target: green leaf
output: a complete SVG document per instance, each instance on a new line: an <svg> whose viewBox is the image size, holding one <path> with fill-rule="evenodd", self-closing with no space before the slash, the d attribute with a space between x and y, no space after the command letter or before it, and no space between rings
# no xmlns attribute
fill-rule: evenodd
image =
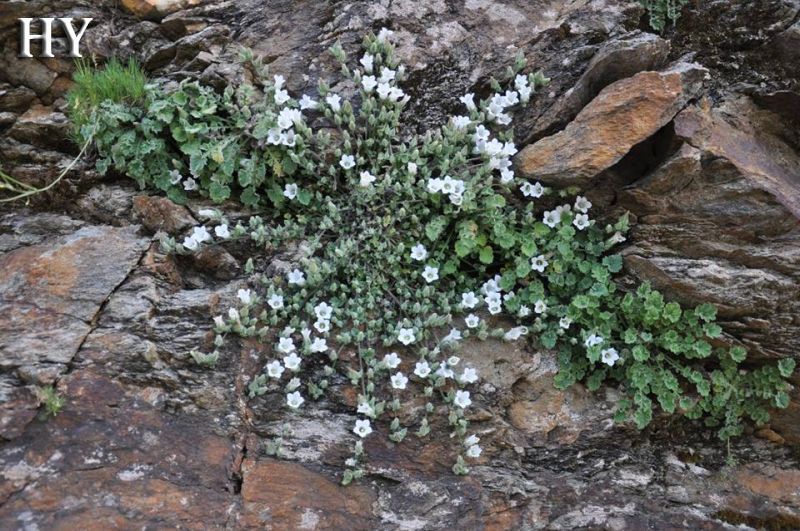
<svg viewBox="0 0 800 531"><path fill-rule="evenodd" d="M789 405L790 399L789 395L784 392L780 392L775 395L774 402L775 406L781 409L785 409Z"/></svg>
<svg viewBox="0 0 800 531"><path fill-rule="evenodd" d="M300 204L307 206L311 203L313 196L312 192L306 189L300 189L297 194L297 199Z"/></svg>
<svg viewBox="0 0 800 531"><path fill-rule="evenodd" d="M707 322L713 321L716 317L717 310L712 304L705 303L696 307L694 311L696 316L703 320Z"/></svg>
<svg viewBox="0 0 800 531"><path fill-rule="evenodd" d="M537 252L538 248L535 242L531 239L532 240L527 240L523 242L520 248L523 255L529 258L533 257Z"/></svg>
<svg viewBox="0 0 800 531"><path fill-rule="evenodd" d="M795 360L792 358L786 358L778 361L778 369L782 377L787 378L791 376L794 371L795 367Z"/></svg>
<svg viewBox="0 0 800 531"><path fill-rule="evenodd" d="M640 362L647 361L650 357L648 350L644 346L640 345L635 345L632 350L632 354L635 360Z"/></svg>
<svg viewBox="0 0 800 531"><path fill-rule="evenodd" d="M617 273L622 270L623 261L621 255L617 254L614 255L606 256L602 262L610 273Z"/></svg>
<svg viewBox="0 0 800 531"><path fill-rule="evenodd" d="M731 358L737 363L741 363L746 359L747 353L746 349L740 346L735 346L730 349L729 353Z"/></svg>
<svg viewBox="0 0 800 531"><path fill-rule="evenodd" d="M213 202L221 202L229 198L231 191L229 187L218 182L215 181L211 183L209 189L209 195Z"/></svg>
<svg viewBox="0 0 800 531"><path fill-rule="evenodd" d="M669 322L673 323L677 323L680 319L682 312L679 304L674 302L670 302L665 305L663 312L663 317Z"/></svg>
<svg viewBox="0 0 800 531"><path fill-rule="evenodd" d="M445 227L446 221L445 217L439 217L435 218L431 221L425 226L425 231L426 235L430 241L434 241L438 239Z"/></svg>
<svg viewBox="0 0 800 531"><path fill-rule="evenodd" d="M492 248L488 246L486 246L480 249L479 258L480 262L487 265L493 263L494 259L494 256Z"/></svg>
<svg viewBox="0 0 800 531"><path fill-rule="evenodd" d="M718 325L714 323L706 323L703 328L705 335L710 338L719 338L722 333L722 328Z"/></svg>

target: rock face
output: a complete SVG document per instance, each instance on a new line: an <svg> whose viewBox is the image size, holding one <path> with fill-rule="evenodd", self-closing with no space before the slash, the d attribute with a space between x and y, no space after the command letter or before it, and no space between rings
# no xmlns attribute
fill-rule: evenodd
<svg viewBox="0 0 800 531"><path fill-rule="evenodd" d="M215 247L193 260L164 256L153 239L157 231L181 234L196 222L199 204L182 207L137 190L122 176L99 177L85 162L49 193L22 205L0 207L0 529L146 528L313 529L661 529L800 528L800 466L794 445L800 443L800 396L766 428L736 440L729 450L700 426L660 418L645 432L611 422L617 390L554 389L555 357L520 343L468 343L460 355L483 375L472 420L485 451L468 476L452 475L453 449L444 426L435 425L431 437L389 444L382 424L367 441L368 475L348 487L339 486L343 463L354 441L352 402L345 380L335 380L325 400L290 415L277 392L249 400L245 387L264 364L259 344L228 348L214 371L197 367L187 352L212 340L209 316L225 311L246 281L239 252ZM726 342L746 344L752 364L800 353L800 147L795 36L800 5L792 1L697 2L665 36L646 33L639 2L484 1L362 2L193 1L12 2L0 8L0 71L0 164L19 180L48 183L78 150L69 141L62 97L73 67L67 60L17 60L15 22L21 16L88 16L96 18L83 43L97 58L137 56L155 78L195 77L220 88L247 75L233 60L240 44L254 48L294 92L314 92L317 76L334 72L324 50L338 39L353 53L365 31L391 26L412 79L406 88L416 99L407 117L411 127L442 123L464 92L487 93L490 75L500 74L518 49L554 81L523 111L517 137L530 142L517 157L518 173L558 185L580 184L601 215L630 211L635 222L625 249L623 285L648 279L671 298L691 304L710 300L719 307ZM37 386L54 385L67 401L63 411L50 420L38 418ZM265 267L284 267L283 256L264 256ZM246 214L226 205L230 217Z"/></svg>

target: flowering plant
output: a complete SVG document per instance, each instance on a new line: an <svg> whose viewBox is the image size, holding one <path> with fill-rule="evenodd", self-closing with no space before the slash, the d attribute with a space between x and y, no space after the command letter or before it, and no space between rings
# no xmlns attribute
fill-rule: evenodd
<svg viewBox="0 0 800 531"><path fill-rule="evenodd" d="M406 72L395 58L389 30L366 37L358 68L350 69L341 46L331 48L355 97L335 92L322 80L316 96L291 97L281 76L270 77L258 60L252 60L261 87L242 90L253 109L237 143L266 154L232 161L223 147L217 164L239 168L260 167L266 157L274 171L258 171L259 179L237 178L251 200L265 190L275 209L268 221L259 215L233 224L216 208L200 212L209 220L182 239L164 238L161 245L168 252L191 253L206 245L249 239L262 254L293 246L300 252L292 265L276 275L252 274L249 287L238 291L239 305L214 318L214 350L191 352L198 364L214 365L229 337L259 338L273 353L248 387L252 398L280 389L290 410L307 406L344 377L358 390L353 452L343 479L346 484L364 474L364 439L373 433L378 419L389 418L389 439L400 443L412 428L417 437L428 435L433 414L443 412L460 449L453 471L466 474L468 461L482 455L478 433L470 433L466 414L477 394L478 371L457 356L459 345L468 338L534 341L538 347L557 350L560 369L555 382L561 388L582 380L593 391L607 378L619 382L627 394L616 413L619 421L631 417L641 429L650 422L654 405L717 425L723 439L740 433L742 416L766 422L768 405L786 407L791 360L749 371L740 370L745 350L711 345L722 333L710 304L687 311L644 284L633 293L620 293L611 276L622 269L622 257L608 252L625 239L627 216L605 225L590 217L592 202L570 190L555 191L515 176L511 159L517 150L508 127L515 107L526 103L548 80L540 73L523 74L525 60L519 57L487 98L463 95L464 114L425 134L404 134L400 115L409 98L401 88ZM183 177L179 159L167 183L193 181L212 196L223 170L189 162L190 177ZM402 409L418 392L424 406ZM208 111L202 123L219 124L215 113ZM514 326L493 325L500 313ZM151 98L150 109L163 107Z"/></svg>

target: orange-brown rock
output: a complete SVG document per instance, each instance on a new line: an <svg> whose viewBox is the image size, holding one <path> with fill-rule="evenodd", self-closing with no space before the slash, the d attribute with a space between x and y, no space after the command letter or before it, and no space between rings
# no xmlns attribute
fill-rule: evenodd
<svg viewBox="0 0 800 531"><path fill-rule="evenodd" d="M520 151L515 160L517 171L526 177L558 185L569 185L584 182L617 163L636 145L650 137L669 122L691 99L697 96L707 71L701 65L681 63L664 72L643 72L609 85L594 98L563 131L542 139Z"/></svg>
<svg viewBox="0 0 800 531"><path fill-rule="evenodd" d="M276 530L313 529L373 529L375 524L371 509L376 496L369 488L357 484L349 488L340 485L335 478L313 471L299 464L270 459L258 460L248 459L243 463L242 508L241 524L248 528L268 528Z"/></svg>
<svg viewBox="0 0 800 531"><path fill-rule="evenodd" d="M196 221L185 207L177 204L164 197L144 195L137 195L133 200L133 210L138 220L151 232L163 231L173 235L193 225Z"/></svg>
<svg viewBox="0 0 800 531"><path fill-rule="evenodd" d="M200 3L200 0L122 0L122 6L132 14L142 18L155 19L159 19L174 12L194 6Z"/></svg>

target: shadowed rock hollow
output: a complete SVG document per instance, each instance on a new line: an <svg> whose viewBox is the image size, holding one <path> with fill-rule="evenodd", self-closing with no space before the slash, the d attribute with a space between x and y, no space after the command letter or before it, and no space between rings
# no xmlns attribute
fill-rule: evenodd
<svg viewBox="0 0 800 531"><path fill-rule="evenodd" d="M288 415L277 393L249 400L244 388L264 363L256 343L229 348L215 371L197 368L187 351L210 340L210 316L227 307L246 280L238 252L213 249L192 259L163 256L152 241L156 230L180 233L195 223L200 202L181 207L138 190L122 176L99 177L87 160L53 190L30 203L0 206L0 526L4 529L214 528L323 529L661 529L800 528L800 465L798 459L800 395L765 428L734 441L729 454L709 430L676 419L661 418L645 432L611 422L616 390L553 389L554 356L519 344L471 343L461 353L483 376L472 419L485 451L469 476L452 475L453 450L446 435L392 445L382 433L367 439L368 477L345 488L338 484L352 441L354 397L341 380L321 403ZM489 76L500 72L520 50L553 81L519 117L517 169L532 178L555 184L579 184L602 213L632 212L635 223L626 246L623 284L648 279L670 298L690 304L709 301L718 306L726 342L746 344L754 362L800 355L800 165L798 55L800 5L789 0L695 2L664 36L649 34L638 2L444 0L357 2L242 0L55 2L43 0L0 4L0 164L8 173L33 184L48 183L77 150L69 140L63 99L73 67L67 59L16 59L16 19L25 16L94 17L83 48L99 58L137 56L152 76L178 80L190 75L220 88L247 75L232 61L241 45L254 48L295 93L315 91L317 75L336 76L332 60L322 52L339 38L347 51L356 51L364 32L389 25L397 34L398 54L410 70L408 121L419 128L442 122L465 92L487 93ZM37 419L36 385L55 384L68 401L59 416L45 422ZM280 456L271 455L268 443L282 433ZM230 218L246 215L230 204Z"/></svg>

